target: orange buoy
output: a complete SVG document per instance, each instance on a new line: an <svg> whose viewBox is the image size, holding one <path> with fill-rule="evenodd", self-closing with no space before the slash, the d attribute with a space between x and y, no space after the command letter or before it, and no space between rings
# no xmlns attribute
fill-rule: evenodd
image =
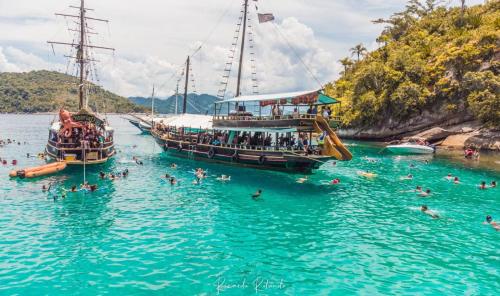
<svg viewBox="0 0 500 296"><path fill-rule="evenodd" d="M53 163L41 166L29 168L24 169L15 171L11 171L9 175L10 177L29 178L33 178L47 175L51 174L56 173L63 170L68 166L65 162L55 162Z"/></svg>

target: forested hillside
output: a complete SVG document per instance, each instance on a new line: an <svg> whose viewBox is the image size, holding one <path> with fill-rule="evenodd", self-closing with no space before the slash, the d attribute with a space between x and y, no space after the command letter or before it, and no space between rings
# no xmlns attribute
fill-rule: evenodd
<svg viewBox="0 0 500 296"><path fill-rule="evenodd" d="M413 0L408 3L406 10L395 14L389 19L380 19L373 22L386 24L386 28L378 38L379 49L368 53L363 45L353 46L351 57L340 60L344 68L341 78L327 87L328 92L343 101L342 116L344 125L351 128L376 127L382 126L396 129L407 124L413 118L419 121L438 121L455 117L458 121L476 119L491 127L500 127L500 4L500 0L490 1L483 5L467 7L465 0L462 7L446 8L437 4L441 1L421 1Z"/></svg>
<svg viewBox="0 0 500 296"><path fill-rule="evenodd" d="M199 95L192 93L187 96L187 105L186 112L192 114L213 114L214 108L214 104L218 98L212 95L204 94ZM155 113L166 114L171 114L175 113L176 98L175 95L164 99L155 99ZM137 97L130 97L129 99L135 104L151 109L151 98ZM182 112L183 105L183 95L177 96L178 112Z"/></svg>
<svg viewBox="0 0 500 296"><path fill-rule="evenodd" d="M63 106L75 112L78 108L78 83L75 77L56 72L46 71L33 71L26 73L0 73L0 113L20 113L51 112L59 110ZM127 99L114 94L94 85L90 94L89 107L100 112L116 113L143 112L145 108L132 103Z"/></svg>

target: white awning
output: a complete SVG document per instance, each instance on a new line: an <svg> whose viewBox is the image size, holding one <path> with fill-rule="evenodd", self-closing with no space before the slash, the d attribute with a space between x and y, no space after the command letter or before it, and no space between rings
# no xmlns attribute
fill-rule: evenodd
<svg viewBox="0 0 500 296"><path fill-rule="evenodd" d="M180 128L181 127L191 128L212 129L213 125L213 116L202 115L188 114L184 114L182 115L178 115L165 118L154 118L155 123L162 123L167 126L176 127Z"/></svg>
<svg viewBox="0 0 500 296"><path fill-rule="evenodd" d="M309 91L305 91L285 93L270 94L262 95L255 95L241 96L226 100L217 102L215 103L219 104L235 102L259 102L263 101L274 100L287 99L287 100L303 96L311 95L319 93L319 90L311 90Z"/></svg>

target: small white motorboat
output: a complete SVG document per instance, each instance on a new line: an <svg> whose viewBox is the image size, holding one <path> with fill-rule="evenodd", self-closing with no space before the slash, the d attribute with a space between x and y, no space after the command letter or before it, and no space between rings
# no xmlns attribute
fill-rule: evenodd
<svg viewBox="0 0 500 296"><path fill-rule="evenodd" d="M390 145L385 148L389 150L389 151L395 154L431 154L435 153L435 148L425 145L418 144L414 143L404 143L402 144L394 145Z"/></svg>

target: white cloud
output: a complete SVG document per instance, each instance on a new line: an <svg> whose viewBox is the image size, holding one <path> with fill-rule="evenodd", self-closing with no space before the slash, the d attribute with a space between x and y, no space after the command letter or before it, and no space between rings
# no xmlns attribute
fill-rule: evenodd
<svg viewBox="0 0 500 296"><path fill-rule="evenodd" d="M98 68L103 86L122 95L150 95L152 84L162 85L160 96L171 94L175 87L175 79L170 79L184 61L188 53L193 51L212 32L203 49L192 61L198 91L215 94L218 89L232 36L241 5L240 0L126 0L86 0L87 5L95 9L94 16L101 18L108 18L112 21L109 28L105 25L97 24L93 25L102 35L93 38L95 43L117 47L116 56L98 55L100 61ZM273 12L277 18L276 24L314 74L323 83L332 79L340 70L337 60L349 54L349 48L362 41L368 47L374 47L374 39L382 28L371 23L372 19L389 16L405 6L407 0L259 0L258 5L262 12ZM43 4L32 0L0 0L0 71L25 71L45 68L51 70L65 71L65 65L60 59L53 56L45 40L71 41L71 35L65 30L66 20L53 16L53 12L74 13L67 5L77 5L79 1L44 0ZM261 92L281 91L317 87L317 84L271 23L256 27L257 38L258 68ZM55 47L59 57L66 52L61 48ZM469 5L479 4L482 0L468 0ZM250 66L247 62L244 69L246 75ZM244 91L251 91L246 82ZM458 4L458 0L451 0L451 4ZM229 90L234 92L234 82Z"/></svg>

